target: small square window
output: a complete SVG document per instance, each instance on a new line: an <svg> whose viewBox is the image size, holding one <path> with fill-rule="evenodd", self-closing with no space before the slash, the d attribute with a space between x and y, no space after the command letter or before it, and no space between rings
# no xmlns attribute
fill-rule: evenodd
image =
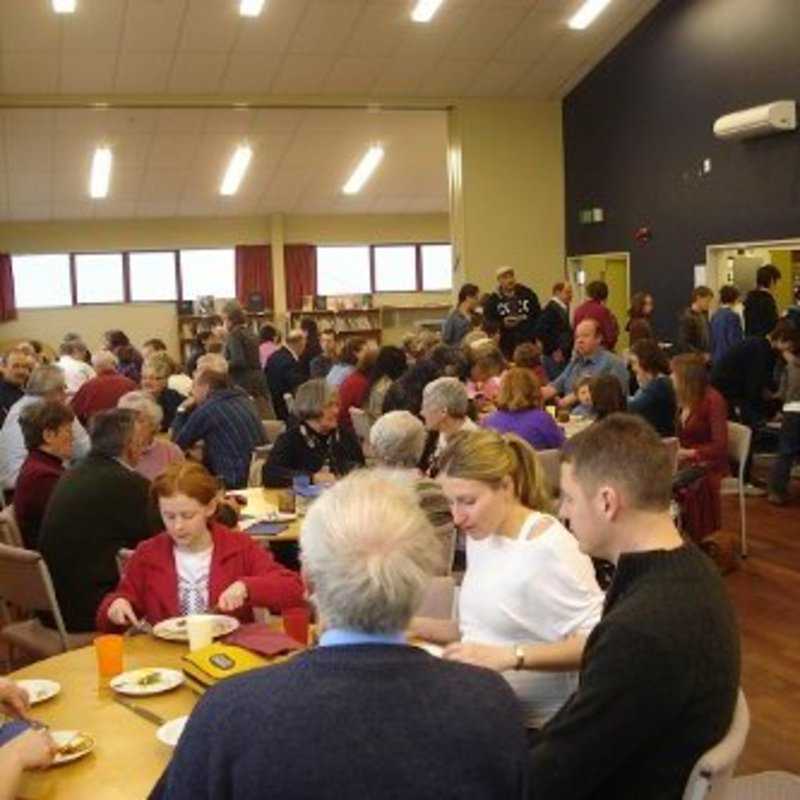
<svg viewBox="0 0 800 800"><path fill-rule="evenodd" d="M416 248L413 244L409 246L382 246L374 248L375 266L375 292L409 291L417 291L416 260Z"/></svg>
<svg viewBox="0 0 800 800"><path fill-rule="evenodd" d="M216 298L229 299L235 297L235 251L231 249L182 250L180 256L182 295L185 300L193 300L202 296L210 295Z"/></svg>
<svg viewBox="0 0 800 800"><path fill-rule="evenodd" d="M72 295L70 273L70 259L68 254L17 255L12 257L12 267L16 306L21 309L28 308L47 308L72 306Z"/></svg>
<svg viewBox="0 0 800 800"><path fill-rule="evenodd" d="M448 244L438 244L434 245L423 245L421 249L422 267L422 291L448 291L452 289L453 274L452 253L452 246Z"/></svg>
<svg viewBox="0 0 800 800"><path fill-rule="evenodd" d="M176 256L172 250L163 252L138 252L130 253L129 258L130 297L132 301L148 301L152 302L161 301L172 301L177 299L177 293L175 263Z"/></svg>
<svg viewBox="0 0 800 800"><path fill-rule="evenodd" d="M101 254L81 254L75 256L75 264L77 291L77 300L78 304L103 303L124 303L123 270L123 259L121 253L103 253Z"/></svg>
<svg viewBox="0 0 800 800"><path fill-rule="evenodd" d="M365 246L339 246L335 247L317 247L317 294L325 296L335 295L366 294L371 292L369 247Z"/></svg>

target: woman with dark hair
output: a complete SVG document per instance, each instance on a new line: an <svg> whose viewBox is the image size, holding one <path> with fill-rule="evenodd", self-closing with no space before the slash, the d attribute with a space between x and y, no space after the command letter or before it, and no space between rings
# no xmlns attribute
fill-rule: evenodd
<svg viewBox="0 0 800 800"><path fill-rule="evenodd" d="M272 354L280 348L280 335L277 329L271 324L264 324L259 331L259 357L262 370L266 365L267 361Z"/></svg>
<svg viewBox="0 0 800 800"><path fill-rule="evenodd" d="M228 304L223 313L223 321L227 334L224 351L224 356L228 363L230 378L234 385L238 386L258 402L264 419L271 410L264 374L260 366L259 351L259 344L253 332L249 329L246 314L238 304Z"/></svg>
<svg viewBox="0 0 800 800"><path fill-rule="evenodd" d="M351 431L353 427L349 412L351 407L362 408L367 400L370 384L370 377L377 358L378 352L373 346L369 345L361 350L355 369L342 383L339 389L339 401L340 407L338 420L340 428Z"/></svg>
<svg viewBox="0 0 800 800"><path fill-rule="evenodd" d="M642 339L653 339L653 331L650 323L654 307L653 295L649 292L636 292L631 299L631 307L628 313L629 318L626 327L629 337L630 346Z"/></svg>
<svg viewBox="0 0 800 800"><path fill-rule="evenodd" d="M399 379L394 382L387 392L383 404L383 413L399 410L408 411L416 416L420 416L422 405L422 398L424 389L427 384L442 376L441 368L429 359L425 359L412 365Z"/></svg>
<svg viewBox="0 0 800 800"><path fill-rule="evenodd" d="M479 302L479 288L476 284L467 283L462 286L458 295L457 305L442 324L442 340L445 345L458 346L472 327L472 317Z"/></svg>
<svg viewBox="0 0 800 800"><path fill-rule="evenodd" d="M367 345L366 340L360 337L353 337L346 340L340 350L337 362L330 369L325 379L330 386L338 389L346 378L354 371L360 355L362 351Z"/></svg>
<svg viewBox="0 0 800 800"><path fill-rule="evenodd" d="M406 370L406 359L404 351L398 347L389 345L383 347L379 350L373 367L370 374L365 409L372 422L381 416L384 401L387 393L392 385Z"/></svg>
<svg viewBox="0 0 800 800"><path fill-rule="evenodd" d="M621 386L616 376L605 374L593 378L590 385L590 391L592 399L592 408L595 421L601 420L613 413L626 412L626 399Z"/></svg>
<svg viewBox="0 0 800 800"><path fill-rule="evenodd" d="M138 384L141 379L141 371L143 359L140 353L132 346L128 337L122 330L114 329L105 332L105 348L115 354L119 362L117 372L132 380Z"/></svg>
<svg viewBox="0 0 800 800"><path fill-rule="evenodd" d="M646 419L662 437L670 437L675 435L676 400L674 387L669 375L669 362L663 351L653 339L642 339L633 344L630 355L632 368L635 374L639 387L638 391L628 401L628 411L639 415Z"/></svg>
<svg viewBox="0 0 800 800"><path fill-rule="evenodd" d="M310 377L310 363L323 352L320 344L318 327L316 321L311 318L302 318L299 327L306 333L306 344L299 360L299 366L306 380Z"/></svg>

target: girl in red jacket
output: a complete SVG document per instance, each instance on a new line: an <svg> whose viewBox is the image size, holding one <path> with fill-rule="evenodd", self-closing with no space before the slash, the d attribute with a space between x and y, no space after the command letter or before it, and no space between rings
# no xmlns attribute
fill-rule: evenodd
<svg viewBox="0 0 800 800"><path fill-rule="evenodd" d="M277 564L268 550L245 534L228 529L212 520L217 507L219 488L217 481L199 463L181 462L170 465L153 483L151 490L158 503L167 530L139 544L131 558L116 590L104 598L97 612L97 627L102 630L113 630L135 624L142 618L152 625L167 618L216 610L233 615L245 623L253 620L252 606L267 607L273 611L303 604L304 589L299 575Z"/></svg>

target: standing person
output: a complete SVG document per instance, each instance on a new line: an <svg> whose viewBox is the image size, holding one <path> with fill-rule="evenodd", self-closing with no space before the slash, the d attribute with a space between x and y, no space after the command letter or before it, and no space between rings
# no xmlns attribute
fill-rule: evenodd
<svg viewBox="0 0 800 800"><path fill-rule="evenodd" d="M369 377L369 386L367 396L367 401L364 407L371 421L376 421L383 412L383 404L386 396L393 383L406 371L405 353L398 347L388 345L382 347L378 352L376 360Z"/></svg>
<svg viewBox="0 0 800 800"><path fill-rule="evenodd" d="M363 408L368 398L370 387L370 377L377 359L378 351L371 343L361 351L356 368L342 383L338 390L340 410L339 415L339 425L342 429L353 430L353 426L350 414L350 408Z"/></svg>
<svg viewBox="0 0 800 800"><path fill-rule="evenodd" d="M558 282L553 287L553 295L544 308L536 324L535 333L536 338L541 344L544 357L544 365L550 380L554 379L562 370L571 357L574 340L569 309L572 300L573 292L571 284L567 282Z"/></svg>
<svg viewBox="0 0 800 800"><path fill-rule="evenodd" d="M85 361L84 357L88 350L81 340L71 340L63 342L59 348L60 357L56 364L63 370L67 389L68 398L72 398L84 383L95 377L95 370Z"/></svg>
<svg viewBox="0 0 800 800"><path fill-rule="evenodd" d="M26 384L31 374L31 369L28 357L22 350L12 349L2 357L2 378L0 378L0 424L2 423L11 407L24 396Z"/></svg>
<svg viewBox="0 0 800 800"><path fill-rule="evenodd" d="M299 385L304 382L302 367L300 361L305 345L306 336L301 329L292 329L287 335L284 345L270 357L265 369L266 379L272 399L272 403L277 419L285 421L290 417L284 394L289 394L293 395Z"/></svg>
<svg viewBox="0 0 800 800"><path fill-rule="evenodd" d="M259 330L259 359L260 365L263 371L270 356L280 348L280 335L277 329L271 324L264 324Z"/></svg>
<svg viewBox="0 0 800 800"><path fill-rule="evenodd" d="M706 362L710 360L711 342L711 335L708 317L709 310L714 297L713 291L705 286L699 286L692 291L691 304L680 316L677 346L680 353L694 353L703 357Z"/></svg>
<svg viewBox="0 0 800 800"><path fill-rule="evenodd" d="M800 330L794 330L790 348L783 351L782 355L786 362L786 374L782 389L782 418L778 449L778 456L773 466L769 482L769 502L775 505L784 505L788 498L788 490L792 467L800 455Z"/></svg>
<svg viewBox="0 0 800 800"><path fill-rule="evenodd" d="M587 300L576 308L573 319L575 330L581 322L587 319L591 319L596 321L602 336L604 347L612 353L615 349L619 334L619 325L616 317L607 306L609 291L608 286L604 281L596 280L589 283L586 288Z"/></svg>
<svg viewBox="0 0 800 800"><path fill-rule="evenodd" d="M720 288L719 297L720 304L710 321L711 347L711 360L713 365L717 364L730 349L744 338L741 318L734 307L739 301L740 293L737 287L732 285L727 285Z"/></svg>
<svg viewBox="0 0 800 800"><path fill-rule="evenodd" d="M625 328L629 335L629 347L641 339L653 339L654 337L651 320L654 309L654 300L651 292L636 292L631 299L631 306L628 313L628 321Z"/></svg>
<svg viewBox="0 0 800 800"><path fill-rule="evenodd" d="M478 285L467 283L462 286L459 292L457 304L442 324L442 342L447 345L456 346L460 345L464 337L472 328L472 319L480 299L480 291Z"/></svg>
<svg viewBox="0 0 800 800"><path fill-rule="evenodd" d="M756 273L756 287L747 294L744 303L745 335L750 336L766 336L774 329L779 317L777 305L774 296L778 282L781 278L781 271L771 263L759 268Z"/></svg>
<svg viewBox="0 0 800 800"><path fill-rule="evenodd" d="M483 306L485 319L501 325L500 346L506 359L510 359L516 346L525 341L533 341L535 334L535 327L541 310L537 295L528 287L517 283L514 269L509 266L502 266L495 271L498 282L498 289L490 295Z"/></svg>
<svg viewBox="0 0 800 800"><path fill-rule="evenodd" d="M246 314L238 304L232 304L227 306L223 314L223 321L227 334L223 353L229 368L228 373L233 384L241 388L257 401L268 406L267 389L260 363L258 339L248 328Z"/></svg>
<svg viewBox="0 0 800 800"><path fill-rule="evenodd" d="M116 407L119 398L125 394L137 389L137 383L130 378L118 371L119 362L117 356L109 350L99 350L92 355L92 362L96 376L83 384L72 399L71 405L81 423L85 425L93 414Z"/></svg>
<svg viewBox="0 0 800 800"><path fill-rule="evenodd" d="M649 422L662 437L671 437L675 435L676 400L674 386L669 375L670 370L667 356L653 339L641 339L633 344L630 355L632 367L636 377L639 388L635 395L628 400L627 407L628 411L639 415Z"/></svg>
<svg viewBox="0 0 800 800"><path fill-rule="evenodd" d="M299 328L305 333L306 338L304 350L300 358L300 366L304 381L309 379L311 362L320 355L322 351L317 323L314 319L305 317L301 320Z"/></svg>
<svg viewBox="0 0 800 800"><path fill-rule="evenodd" d="M326 378L336 361L338 351L335 331L331 328L326 328L321 331L319 339L321 352L310 361L310 379Z"/></svg>
<svg viewBox="0 0 800 800"><path fill-rule="evenodd" d="M618 414L596 423L567 443L561 471L562 511L583 554L615 563L617 572L605 598L602 619L591 633L583 651L578 689L561 710L541 731L530 752L530 797L534 800L578 798L681 798L696 760L724 737L733 719L740 679L739 637L733 611L723 583L706 556L682 539L670 516L672 465L666 449L650 426L635 416ZM477 661L496 669L506 669L517 661L508 647L499 659ZM521 647L521 668L541 669L532 647Z"/></svg>

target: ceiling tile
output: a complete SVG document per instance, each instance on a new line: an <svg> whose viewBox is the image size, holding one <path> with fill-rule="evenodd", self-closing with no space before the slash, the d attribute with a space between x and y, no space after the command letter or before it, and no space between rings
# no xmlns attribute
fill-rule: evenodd
<svg viewBox="0 0 800 800"><path fill-rule="evenodd" d="M92 201L88 199L83 199L67 202L54 202L52 208L52 216L57 219L67 220L89 218L93 216L94 212L94 205Z"/></svg>
<svg viewBox="0 0 800 800"><path fill-rule="evenodd" d="M453 37L446 51L446 57L456 59L479 59L490 58L530 13L530 8L523 5L500 5L495 3L474 11L465 24Z"/></svg>
<svg viewBox="0 0 800 800"><path fill-rule="evenodd" d="M10 109L2 113L6 135L26 135L30 133L41 133L54 127L55 113L52 109Z"/></svg>
<svg viewBox="0 0 800 800"><path fill-rule="evenodd" d="M117 56L116 52L86 52L62 51L60 87L61 92L69 94L97 94L109 92L113 88L115 67Z"/></svg>
<svg viewBox="0 0 800 800"><path fill-rule="evenodd" d="M434 69L426 76L418 89L419 94L430 96L456 96L464 94L480 73L482 63L478 61L467 61L445 60L436 65Z"/></svg>
<svg viewBox="0 0 800 800"><path fill-rule="evenodd" d="M153 167L159 167L188 168L194 159L198 144L198 136L193 133L176 133L160 132L153 138L148 157L148 166Z"/></svg>
<svg viewBox="0 0 800 800"><path fill-rule="evenodd" d="M307 10L289 43L289 52L297 54L332 55L340 51L348 37L358 16L364 5L363 0L311 0Z"/></svg>
<svg viewBox="0 0 800 800"><path fill-rule="evenodd" d="M378 78L373 88L374 93L403 94L413 95L425 77L434 69L437 59L431 56L415 58L398 58L388 64Z"/></svg>
<svg viewBox="0 0 800 800"><path fill-rule="evenodd" d="M247 133L251 128L256 112L247 108L239 108L235 109L214 109L207 112L205 120L205 130L210 133Z"/></svg>
<svg viewBox="0 0 800 800"><path fill-rule="evenodd" d="M3 93L8 94L21 94L56 93L58 83L58 56L56 50L38 53L32 52L4 52L2 56Z"/></svg>
<svg viewBox="0 0 800 800"><path fill-rule="evenodd" d="M232 93L264 93L268 92L281 64L281 57L276 54L237 53L232 55L229 59L223 80L222 91Z"/></svg>
<svg viewBox="0 0 800 800"><path fill-rule="evenodd" d="M264 12L257 18L243 19L240 25L235 48L236 53L281 53L286 49L293 34L300 24L310 0L269 0Z"/></svg>
<svg viewBox="0 0 800 800"><path fill-rule="evenodd" d="M23 137L7 136L5 140L7 163L6 167L9 172L14 172L19 174L49 172L51 168L52 158L52 133L35 134L30 134Z"/></svg>
<svg viewBox="0 0 800 800"><path fill-rule="evenodd" d="M114 166L123 165L131 165L140 166L144 164L147 159L148 151L153 135L149 134L119 134L108 137L108 143L112 147L114 158Z"/></svg>
<svg viewBox="0 0 800 800"><path fill-rule="evenodd" d="M212 52L221 53L229 51L234 43L241 18L238 13L238 2L209 2L209 0L189 0L189 6L184 19L182 32L179 44L179 50L185 52Z"/></svg>
<svg viewBox="0 0 800 800"><path fill-rule="evenodd" d="M331 56L287 55L273 83L272 90L274 94L310 94L319 93L331 68L333 59Z"/></svg>
<svg viewBox="0 0 800 800"><path fill-rule="evenodd" d="M217 92L225 66L226 58L224 54L192 53L179 53L175 60L169 82L169 91L175 93L213 94Z"/></svg>
<svg viewBox="0 0 800 800"><path fill-rule="evenodd" d="M348 39L344 51L346 55L365 58L390 58L403 41L413 33L416 26L410 19L407 3L396 3L391 5L371 3L358 18Z"/></svg>
<svg viewBox="0 0 800 800"><path fill-rule="evenodd" d="M157 112L157 130L165 132L186 132L198 134L204 130L205 126L206 111L197 109L162 109Z"/></svg>
<svg viewBox="0 0 800 800"><path fill-rule="evenodd" d="M368 93L374 84L378 76L381 72L386 62L378 59L343 57L335 62L324 84L323 89L326 93L352 94L359 93Z"/></svg>
<svg viewBox="0 0 800 800"><path fill-rule="evenodd" d="M51 189L50 172L19 172L9 171L8 176L8 182L9 202L12 207L30 205L49 205L51 197Z"/></svg>
<svg viewBox="0 0 800 800"><path fill-rule="evenodd" d="M49 204L39 205L18 205L9 203L10 218L19 221L45 221L50 219L51 213Z"/></svg>
<svg viewBox="0 0 800 800"><path fill-rule="evenodd" d="M120 220L129 219L135 216L137 204L134 200L122 200L110 197L105 199L102 203L95 203L93 209L95 218L112 219L118 219Z"/></svg>
<svg viewBox="0 0 800 800"><path fill-rule="evenodd" d="M147 170L141 185L139 195L142 202L149 203L164 202L177 203L181 196L189 173L184 169L161 168Z"/></svg>
<svg viewBox="0 0 800 800"><path fill-rule="evenodd" d="M56 50L59 45L59 20L44 1L38 2L30 0L4 0L0 5L0 45L4 51L35 51Z"/></svg>
<svg viewBox="0 0 800 800"><path fill-rule="evenodd" d="M466 93L471 96L507 96L518 82L531 67L523 62L509 62L489 61L480 71L471 85L467 88Z"/></svg>
<svg viewBox="0 0 800 800"><path fill-rule="evenodd" d="M298 109L267 109L256 111L252 124L252 130L257 131L285 132L292 133L297 130L302 121L305 111Z"/></svg>
<svg viewBox="0 0 800 800"><path fill-rule="evenodd" d="M170 52L176 47L182 22L187 5L187 0L137 0L128 3L122 46L125 51L154 52Z"/></svg>
<svg viewBox="0 0 800 800"><path fill-rule="evenodd" d="M494 57L500 60L534 63L543 59L552 48L564 46L569 51L569 39L570 31L565 25L563 13L537 9L525 19L497 50Z"/></svg>
<svg viewBox="0 0 800 800"><path fill-rule="evenodd" d="M166 91L173 59L173 55L169 53L135 52L121 52L119 58L114 91L126 94L153 94Z"/></svg>
<svg viewBox="0 0 800 800"><path fill-rule="evenodd" d="M88 197L89 175L89 169L80 169L66 161L66 167L54 173L52 183L52 197L54 205L65 205L84 196Z"/></svg>
<svg viewBox="0 0 800 800"><path fill-rule="evenodd" d="M78 2L79 8L76 14L61 15L62 33L62 46L64 50L105 50L116 49L120 40L126 0L97 0L90 2Z"/></svg>
<svg viewBox="0 0 800 800"><path fill-rule="evenodd" d="M170 201L168 202L138 202L136 208L136 216L140 218L168 218L176 216L178 203Z"/></svg>

